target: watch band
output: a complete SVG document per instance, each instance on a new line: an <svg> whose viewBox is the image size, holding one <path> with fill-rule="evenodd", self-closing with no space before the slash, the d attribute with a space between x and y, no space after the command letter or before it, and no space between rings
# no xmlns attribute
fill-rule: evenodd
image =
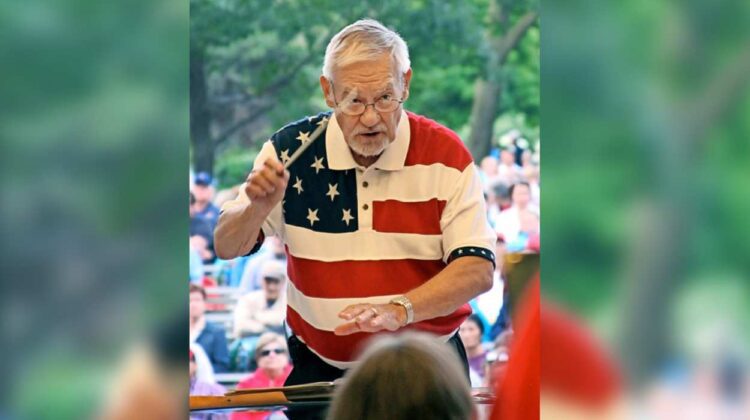
<svg viewBox="0 0 750 420"><path fill-rule="evenodd" d="M405 308L407 315L406 326L412 323L414 319L414 314L412 302L405 296L401 295L393 299L388 303L392 304L399 305Z"/></svg>

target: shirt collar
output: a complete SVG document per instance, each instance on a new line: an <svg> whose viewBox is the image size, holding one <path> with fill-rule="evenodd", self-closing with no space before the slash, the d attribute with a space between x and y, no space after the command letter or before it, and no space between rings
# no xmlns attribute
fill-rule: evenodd
<svg viewBox="0 0 750 420"><path fill-rule="evenodd" d="M403 169L410 143L410 125L407 113L402 109L402 114L396 132L396 138L384 151L380 157L372 166L381 170L398 170ZM330 119L326 132L326 144L328 163L329 168L335 170L346 170L356 168L360 166L354 160L350 150L344 138L343 133L336 119L335 113L332 113Z"/></svg>

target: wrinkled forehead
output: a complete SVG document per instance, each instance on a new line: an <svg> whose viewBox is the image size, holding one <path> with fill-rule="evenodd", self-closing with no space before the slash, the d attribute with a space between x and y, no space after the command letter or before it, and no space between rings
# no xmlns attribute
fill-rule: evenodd
<svg viewBox="0 0 750 420"><path fill-rule="evenodd" d="M356 89L361 93L369 91L379 91L396 88L400 79L390 57L382 55L379 59L358 61L344 66L337 67L333 73L333 80L336 90L348 93Z"/></svg>
<svg viewBox="0 0 750 420"><path fill-rule="evenodd" d="M367 97L378 96L384 93L392 92L397 90L397 84L395 83L395 79L391 78L384 82L376 83L354 83L337 87L337 89L341 89L343 96L347 99L351 99L361 97Z"/></svg>

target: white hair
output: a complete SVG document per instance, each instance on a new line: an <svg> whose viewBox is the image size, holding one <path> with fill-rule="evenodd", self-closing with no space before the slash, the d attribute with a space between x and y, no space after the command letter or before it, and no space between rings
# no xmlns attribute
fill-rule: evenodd
<svg viewBox="0 0 750 420"><path fill-rule="evenodd" d="M342 67L357 62L375 60L384 53L390 53L400 78L410 69L410 62L408 48L405 42L398 33L389 29L379 22L372 19L362 19L345 27L333 37L327 46L322 71L324 76L331 81L334 67Z"/></svg>

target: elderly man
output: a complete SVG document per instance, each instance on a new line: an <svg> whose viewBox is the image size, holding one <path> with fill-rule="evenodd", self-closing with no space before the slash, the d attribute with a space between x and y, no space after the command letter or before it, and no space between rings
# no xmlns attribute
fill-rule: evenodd
<svg viewBox="0 0 750 420"><path fill-rule="evenodd" d="M344 28L328 43L320 82L325 101L334 110L292 123L278 131L263 147L237 199L224 204L215 235L216 252L224 260L253 252L266 235L278 235L288 248L287 323L292 333L288 341L294 368L286 383L293 384L335 379L353 364L359 345L374 333L410 329L431 332L456 349L466 367L466 355L456 331L471 311L467 301L492 287L495 235L487 222L481 183L471 155L455 133L433 121L402 109L408 97L412 74L406 43L395 33L374 20L362 20ZM285 170L284 164L319 126L328 124L324 134Z"/></svg>

